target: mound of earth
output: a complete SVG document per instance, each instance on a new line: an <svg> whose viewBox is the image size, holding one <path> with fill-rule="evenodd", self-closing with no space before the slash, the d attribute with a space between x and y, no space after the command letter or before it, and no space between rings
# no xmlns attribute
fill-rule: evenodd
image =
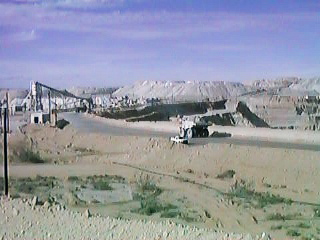
<svg viewBox="0 0 320 240"><path fill-rule="evenodd" d="M279 88L288 87L292 84L299 82L299 78L295 77L290 77L292 78L285 78L271 79L267 79L257 80L252 82L251 85L260 88L268 89L271 88Z"/></svg>
<svg viewBox="0 0 320 240"><path fill-rule="evenodd" d="M290 89L300 91L306 91L319 93L316 95L319 95L320 91L320 77L316 78L315 76L315 78L307 79L303 79L300 81L296 83L291 85L290 88Z"/></svg>
<svg viewBox="0 0 320 240"><path fill-rule="evenodd" d="M90 97L93 95L108 95L113 93L117 88L112 87L106 88L108 87L103 88L93 87L72 87L68 89L68 91L77 96L86 97Z"/></svg>

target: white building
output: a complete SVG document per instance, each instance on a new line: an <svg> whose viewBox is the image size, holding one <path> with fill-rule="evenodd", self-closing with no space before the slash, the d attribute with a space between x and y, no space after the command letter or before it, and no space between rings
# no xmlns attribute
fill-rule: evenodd
<svg viewBox="0 0 320 240"><path fill-rule="evenodd" d="M49 114L41 112L33 112L35 113L31 113L31 124L43 124L49 121Z"/></svg>

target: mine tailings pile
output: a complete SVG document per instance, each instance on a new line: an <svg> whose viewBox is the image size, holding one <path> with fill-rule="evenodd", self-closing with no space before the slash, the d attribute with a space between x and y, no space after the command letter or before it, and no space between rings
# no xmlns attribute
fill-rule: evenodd
<svg viewBox="0 0 320 240"><path fill-rule="evenodd" d="M252 126L257 127L261 127L268 128L270 127L264 120L260 118L254 113L253 113L245 103L240 101L237 105L236 110L235 112L227 112L220 114L215 114L208 116L204 116L203 119L207 122L211 124L222 126L233 126L237 125L236 121L235 120L234 115L238 113L241 114L241 117L251 123Z"/></svg>
<svg viewBox="0 0 320 240"><path fill-rule="evenodd" d="M153 106L148 106L140 110L136 109L126 110L117 110L100 112L96 112L96 115L103 117L115 119L124 119L129 122L142 121L168 121L170 117L174 117L178 115L189 115L202 114L206 113L208 109L224 109L226 100L216 102L204 102L188 103L166 104L159 105Z"/></svg>
<svg viewBox="0 0 320 240"><path fill-rule="evenodd" d="M270 127L264 120L260 118L250 110L248 106L243 102L240 101L237 106L236 111L242 114L242 116L248 120L253 126L258 127L263 127L268 128Z"/></svg>
<svg viewBox="0 0 320 240"><path fill-rule="evenodd" d="M222 114L217 114L209 116L204 116L203 119L205 121L212 124L222 126L233 126L235 125L235 121L232 115L232 113L224 113Z"/></svg>

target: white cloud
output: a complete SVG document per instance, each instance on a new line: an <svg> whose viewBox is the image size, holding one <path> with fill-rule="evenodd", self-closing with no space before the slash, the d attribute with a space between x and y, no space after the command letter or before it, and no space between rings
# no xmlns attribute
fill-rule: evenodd
<svg viewBox="0 0 320 240"><path fill-rule="evenodd" d="M235 14L220 12L195 13L158 11L154 12L150 11L129 12L111 11L99 12L99 13L88 11L67 11L39 5L26 5L0 4L0 26L13 27L17 27L21 29L30 28L34 28L48 31L55 30L84 33L102 33L107 36L128 39L136 39L141 40L184 37L187 36L196 36L203 33L210 33L242 31L248 29L263 29L273 31L282 29L284 24L291 24L307 22L315 23L320 21L317 13L281 14L247 14L241 13ZM56 6L80 6L93 4L103 4L107 5L118 4L125 0L46 0L45 2L53 4Z"/></svg>

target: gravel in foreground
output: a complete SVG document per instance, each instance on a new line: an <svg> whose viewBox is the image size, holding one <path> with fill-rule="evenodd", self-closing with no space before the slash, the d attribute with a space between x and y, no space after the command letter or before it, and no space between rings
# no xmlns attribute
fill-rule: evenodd
<svg viewBox="0 0 320 240"><path fill-rule="evenodd" d="M2 197L0 201L1 204L0 209L0 239L147 239L209 239L268 239L267 235L263 234L254 238L249 235L229 234L207 229L200 229L192 227L180 225L167 221L159 223L141 220L126 220L114 219L107 217L91 216L88 210L84 213L79 213L66 209L59 205L52 205L47 202L42 205L37 205L37 199L9 199Z"/></svg>

